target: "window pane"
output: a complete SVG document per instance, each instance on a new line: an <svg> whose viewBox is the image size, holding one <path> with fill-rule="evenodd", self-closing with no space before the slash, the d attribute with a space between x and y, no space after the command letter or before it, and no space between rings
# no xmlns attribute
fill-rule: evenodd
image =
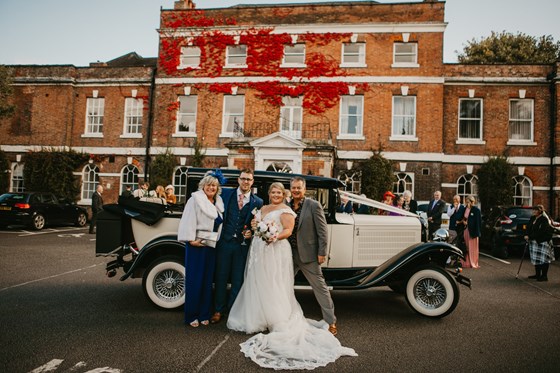
<svg viewBox="0 0 560 373"><path fill-rule="evenodd" d="M181 49L182 53L180 58L181 60L180 62L182 66L191 66L196 67L200 65L200 58L201 52L199 47L184 47L182 48Z"/></svg>
<svg viewBox="0 0 560 373"><path fill-rule="evenodd" d="M358 135L362 135L363 111L363 96L342 96L341 102L340 125L340 134Z"/></svg>
<svg viewBox="0 0 560 373"><path fill-rule="evenodd" d="M533 122L533 100L511 100L510 105L509 139L516 140L532 140Z"/></svg>
<svg viewBox="0 0 560 373"><path fill-rule="evenodd" d="M415 136L415 115L416 101L414 96L395 96L393 99L393 135L398 136Z"/></svg>
<svg viewBox="0 0 560 373"><path fill-rule="evenodd" d="M294 45L286 45L284 49L284 63L301 64L305 63L305 44L296 44Z"/></svg>
<svg viewBox="0 0 560 373"><path fill-rule="evenodd" d="M343 58L342 63L365 63L365 43L344 43L343 46Z"/></svg>
<svg viewBox="0 0 560 373"><path fill-rule="evenodd" d="M481 131L482 119L481 112L482 100L473 100L470 99L466 100L460 100L459 119L459 137L469 139L481 139L482 137Z"/></svg>
<svg viewBox="0 0 560 373"><path fill-rule="evenodd" d="M180 104L178 118L178 125L177 132L196 132L196 125L197 103L197 95L191 95L189 96L183 96L179 97Z"/></svg>
<svg viewBox="0 0 560 373"><path fill-rule="evenodd" d="M143 112L143 100L134 98L127 98L125 104L125 134L137 134L141 133L142 120Z"/></svg>
<svg viewBox="0 0 560 373"><path fill-rule="evenodd" d="M104 112L104 98L87 98L87 112L86 129L86 133L102 133L103 122Z"/></svg>
<svg viewBox="0 0 560 373"><path fill-rule="evenodd" d="M244 95L239 95L237 96L224 96L224 107L223 130L226 133L234 133L242 136L243 129L244 117Z"/></svg>
<svg viewBox="0 0 560 373"><path fill-rule="evenodd" d="M416 63L417 59L417 43L395 43L394 54L394 63Z"/></svg>
<svg viewBox="0 0 560 373"><path fill-rule="evenodd" d="M240 45L236 46L228 46L227 49L227 64L230 65L245 65L246 63L246 45Z"/></svg>

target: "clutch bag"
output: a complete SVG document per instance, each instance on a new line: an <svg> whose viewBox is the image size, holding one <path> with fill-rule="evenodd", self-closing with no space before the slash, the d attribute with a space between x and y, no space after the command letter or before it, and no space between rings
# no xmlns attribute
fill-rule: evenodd
<svg viewBox="0 0 560 373"><path fill-rule="evenodd" d="M201 230L197 230L196 233L196 240L200 240L203 245L210 247L215 248L218 240L218 232L207 231Z"/></svg>

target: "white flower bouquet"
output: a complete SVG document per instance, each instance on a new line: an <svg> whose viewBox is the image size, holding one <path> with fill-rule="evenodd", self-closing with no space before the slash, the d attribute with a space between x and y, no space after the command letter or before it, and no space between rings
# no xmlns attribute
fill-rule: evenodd
<svg viewBox="0 0 560 373"><path fill-rule="evenodd" d="M261 221L261 210L254 209L251 213L255 216L256 224L254 227L254 232L255 236L260 238L267 243L271 243L276 241L279 233L276 225L274 221L267 222Z"/></svg>

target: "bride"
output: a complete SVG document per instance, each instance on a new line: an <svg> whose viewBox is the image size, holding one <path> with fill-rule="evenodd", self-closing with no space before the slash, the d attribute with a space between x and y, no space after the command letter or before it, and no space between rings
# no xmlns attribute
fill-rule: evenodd
<svg viewBox="0 0 560 373"><path fill-rule="evenodd" d="M231 309L227 323L227 328L248 333L262 332L268 330L267 334L261 333L257 334L241 344L241 351L262 367L278 369L313 369L335 361L340 355L357 356L353 349L342 347L339 341L329 332L327 323L306 319L294 293L294 277L291 247L287 239L291 235L295 221L295 214L284 202L286 195L285 187L280 183L272 183L269 189L269 203L254 215L256 220L274 228L269 230L269 234L255 235L251 245L246 267L244 283L237 298Z"/></svg>

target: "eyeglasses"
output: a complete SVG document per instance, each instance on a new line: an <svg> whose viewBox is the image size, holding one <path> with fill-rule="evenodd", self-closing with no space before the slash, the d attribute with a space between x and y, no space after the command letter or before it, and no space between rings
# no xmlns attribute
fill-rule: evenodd
<svg viewBox="0 0 560 373"><path fill-rule="evenodd" d="M251 178L239 177L239 180L247 182L253 181L253 179Z"/></svg>

